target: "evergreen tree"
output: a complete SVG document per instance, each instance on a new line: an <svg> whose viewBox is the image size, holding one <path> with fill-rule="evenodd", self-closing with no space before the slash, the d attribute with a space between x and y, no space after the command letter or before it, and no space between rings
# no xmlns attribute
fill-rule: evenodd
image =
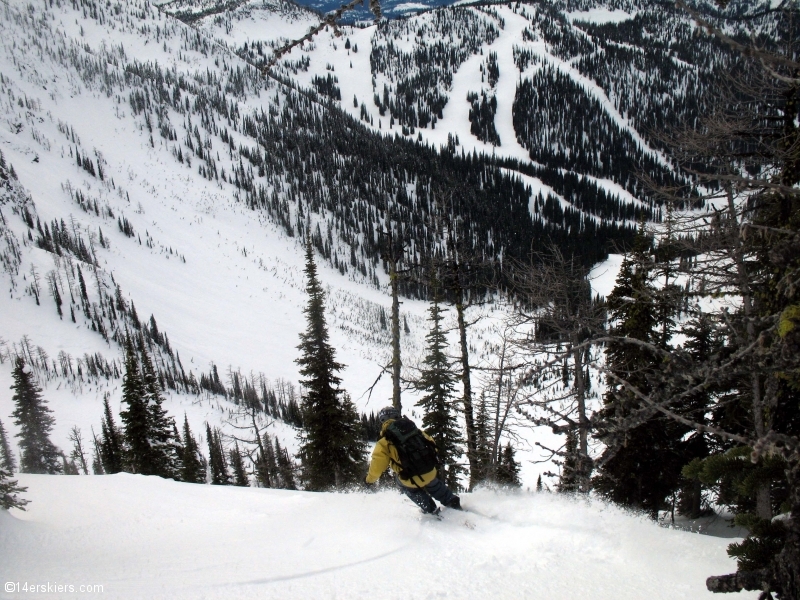
<svg viewBox="0 0 800 600"><path fill-rule="evenodd" d="M92 467L93 475L104 475L105 471L103 465L101 456L100 443L98 440L96 435L92 431L93 437Z"/></svg>
<svg viewBox="0 0 800 600"><path fill-rule="evenodd" d="M141 377L138 358L129 334L125 342L126 358L122 389L122 402L128 406L120 414L123 427L125 445L124 456L125 470L133 473L150 474L155 473L155 468L149 433L149 417L145 394L144 384Z"/></svg>
<svg viewBox="0 0 800 600"><path fill-rule="evenodd" d="M704 432L692 431L683 440L679 449L682 455L682 461L686 466L682 469L683 481L678 493L677 509L680 514L697 518L703 515L703 484L709 481L703 482L699 476L702 460L709 456L712 449L710 441ZM707 363L712 354L721 351L722 344L715 334L713 321L709 315L702 313L682 326L682 332L686 337L684 348L696 364ZM678 408L681 413L700 423L708 422L707 414L712 413L713 406L712 391L721 398L727 396L726 390L709 388L691 395ZM726 444L717 444L715 446L724 451Z"/></svg>
<svg viewBox="0 0 800 600"><path fill-rule="evenodd" d="M257 456L256 469L257 479L262 486L268 488L276 488L280 487L278 479L279 475L277 461L268 432L264 432L262 439L263 454L260 449Z"/></svg>
<svg viewBox="0 0 800 600"><path fill-rule="evenodd" d="M610 373L603 407L598 415L598 437L608 444L598 474L593 480L595 489L614 502L645 510L655 519L665 506L666 500L679 486L683 461L677 447L688 428L646 407L642 408L639 399L620 379L647 395L651 391L650 377L658 368L658 357L650 350L629 341L638 340L656 345L660 339L656 291L652 282L650 250L652 244L641 226L630 255L624 260L614 288L608 299L610 333L616 339L608 344L606 351L607 368Z"/></svg>
<svg viewBox="0 0 800 600"><path fill-rule="evenodd" d="M565 447L563 453L563 459L561 467L561 474L557 488L560 493L575 493L580 491L579 471L580 457L578 450L578 439L575 429L570 429L567 433L567 437Z"/></svg>
<svg viewBox="0 0 800 600"><path fill-rule="evenodd" d="M493 480L495 475L496 463L496 457L492 456L493 437L490 429L491 424L485 395L482 395L475 421L476 439L476 464L479 470L470 478L476 483Z"/></svg>
<svg viewBox="0 0 800 600"><path fill-rule="evenodd" d="M17 495L26 492L27 488L19 486L17 481L11 478L11 473L5 469L1 464L0 467L0 508L7 510L11 508L17 508L21 510L25 510L24 506L30 502L21 498Z"/></svg>
<svg viewBox="0 0 800 600"><path fill-rule="evenodd" d="M205 467L196 441L191 431L186 414L183 429L183 450L181 458L182 468L180 476L181 481L192 483L205 483Z"/></svg>
<svg viewBox="0 0 800 600"><path fill-rule="evenodd" d="M230 450L229 454L231 467L233 471L233 485L243 487L249 486L249 479L245 468L244 461L237 442L235 442L234 448Z"/></svg>
<svg viewBox="0 0 800 600"><path fill-rule="evenodd" d="M278 466L278 470L281 480L282 488L292 490L297 490L294 477L294 471L292 463L287 450L281 446L276 436L275 441L275 453Z"/></svg>
<svg viewBox="0 0 800 600"><path fill-rule="evenodd" d="M211 485L230 485L231 483L228 467L226 462L224 449L222 445L221 437L218 428L212 432L210 426L206 423L206 431L209 449L209 463L211 474Z"/></svg>
<svg viewBox="0 0 800 600"><path fill-rule="evenodd" d="M107 394L104 398L104 415L101 427L101 438L99 448L99 454L104 472L108 474L114 474L122 471L124 466L124 452L123 437L121 432L114 421L109 402L109 398Z"/></svg>
<svg viewBox="0 0 800 600"><path fill-rule="evenodd" d="M4 469L7 473L12 474L16 471L16 462L8 441L7 433L1 420L0 422L0 469Z"/></svg>
<svg viewBox="0 0 800 600"><path fill-rule="evenodd" d="M147 435L150 447L150 470L148 474L152 474L167 478L178 478L181 470L180 459L180 439L173 419L169 417L163 406L163 397L161 391L161 387L149 356L142 336L139 341L139 348L141 356L141 362L142 384L144 393L143 397L147 412ZM152 322L155 329L155 322L153 318Z"/></svg>
<svg viewBox="0 0 800 600"><path fill-rule="evenodd" d="M429 310L431 328L426 337L426 352L419 380L414 384L424 394L417 403L424 411L422 422L424 430L435 439L440 463L443 471L440 476L450 489L459 489L458 477L464 472L464 468L458 464L458 458L461 454L459 430L453 405L453 392L456 377L453 372L445 351L448 345L440 323L444 319L437 294L436 294Z"/></svg>
<svg viewBox="0 0 800 600"><path fill-rule="evenodd" d="M521 483L519 476L520 466L515 457L515 451L511 444L507 443L502 452L497 469L497 475L496 479L498 484L511 487L520 487Z"/></svg>
<svg viewBox="0 0 800 600"><path fill-rule="evenodd" d="M63 470L59 462L60 452L50 440L49 436L55 421L41 394L41 389L36 386L33 380L33 375L26 367L24 360L20 357L16 357L12 375L14 383L11 387L14 392L12 399L16 407L12 415L20 432L15 436L20 438L19 446L21 450L20 463L20 470L27 473L54 474Z"/></svg>
<svg viewBox="0 0 800 600"><path fill-rule="evenodd" d="M79 475L79 469L77 465L73 459L68 459L65 454L61 453L60 457L61 461L62 471L64 475Z"/></svg>
<svg viewBox="0 0 800 600"><path fill-rule="evenodd" d="M173 478L177 481L181 481L181 475L183 471L183 464L182 460L184 453L184 449L181 436L178 430L174 417L169 417L172 431L171 436L171 443L173 460L172 465Z"/></svg>
<svg viewBox="0 0 800 600"><path fill-rule="evenodd" d="M356 482L360 479L365 450L359 417L348 395L339 388L340 378L335 374L344 367L335 360L335 352L330 344L324 311L324 293L318 279L310 240L306 247L306 268L308 304L304 311L307 321L306 331L301 334L300 357L296 361L300 368L304 390L301 407L303 426L301 435L299 455L302 465L302 476L306 489L318 491L339 488Z"/></svg>

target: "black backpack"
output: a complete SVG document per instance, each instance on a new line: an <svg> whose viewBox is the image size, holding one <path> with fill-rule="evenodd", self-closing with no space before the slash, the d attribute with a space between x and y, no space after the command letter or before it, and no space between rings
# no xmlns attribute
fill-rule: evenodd
<svg viewBox="0 0 800 600"><path fill-rule="evenodd" d="M438 457L435 443L426 438L413 422L406 417L400 417L389 424L384 432L384 437L396 447L399 456L401 469L399 474L402 479L409 480L413 477L424 475L438 466Z"/></svg>

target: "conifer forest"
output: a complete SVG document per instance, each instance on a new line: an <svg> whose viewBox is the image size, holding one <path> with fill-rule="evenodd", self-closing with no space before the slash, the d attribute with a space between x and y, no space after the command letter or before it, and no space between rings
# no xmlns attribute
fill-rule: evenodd
<svg viewBox="0 0 800 600"><path fill-rule="evenodd" d="M385 0L333 5L319 0L9 0L0 9L0 556L6 594L170 598L520 598L699 598L727 592L752 600L800 599L800 5L797 0L747 1L543 0L407 3ZM400 438L390 422L402 413L428 436ZM427 455L436 475L403 488ZM378 573L399 572L427 584L391 586ZM431 514L419 494L445 499Z"/></svg>

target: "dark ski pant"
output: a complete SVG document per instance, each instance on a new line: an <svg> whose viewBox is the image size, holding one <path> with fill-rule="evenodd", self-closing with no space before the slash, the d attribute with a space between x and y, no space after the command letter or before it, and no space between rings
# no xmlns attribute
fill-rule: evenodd
<svg viewBox="0 0 800 600"><path fill-rule="evenodd" d="M428 484L422 488L416 487L411 488L404 485L398 480L398 485L405 494L426 513L430 513L436 511L436 506L434 498L445 506L449 505L455 496L437 476Z"/></svg>

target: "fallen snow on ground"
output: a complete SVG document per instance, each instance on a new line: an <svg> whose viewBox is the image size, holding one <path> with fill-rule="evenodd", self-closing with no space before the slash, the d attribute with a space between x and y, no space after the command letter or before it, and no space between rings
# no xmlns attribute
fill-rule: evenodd
<svg viewBox="0 0 800 600"><path fill-rule="evenodd" d="M606 260L595 265L592 269L589 275L593 295L599 295L604 298L608 297L613 290L616 284L616 279L620 270L624 256L620 254L610 254Z"/></svg>
<svg viewBox="0 0 800 600"><path fill-rule="evenodd" d="M597 7L586 11L578 11L567 13L567 17L574 22L582 22L598 24L619 23L632 19L634 16L622 10L610 9L606 7Z"/></svg>
<svg viewBox="0 0 800 600"><path fill-rule="evenodd" d="M7 582L74 585L102 584L102 598L192 599L289 598L404 599L425 598L636 599L695 599L710 596L703 585L708 575L726 573L736 568L724 551L730 540L662 528L644 518L598 502L576 501L549 493L503 493L484 491L463 495L463 504L476 512L447 512L442 522L423 516L397 492L330 494L186 484L135 475L122 474L110 476L18 476L32 502L25 513L0 511L0 569ZM27 598L82 597L88 594L23 594Z"/></svg>

